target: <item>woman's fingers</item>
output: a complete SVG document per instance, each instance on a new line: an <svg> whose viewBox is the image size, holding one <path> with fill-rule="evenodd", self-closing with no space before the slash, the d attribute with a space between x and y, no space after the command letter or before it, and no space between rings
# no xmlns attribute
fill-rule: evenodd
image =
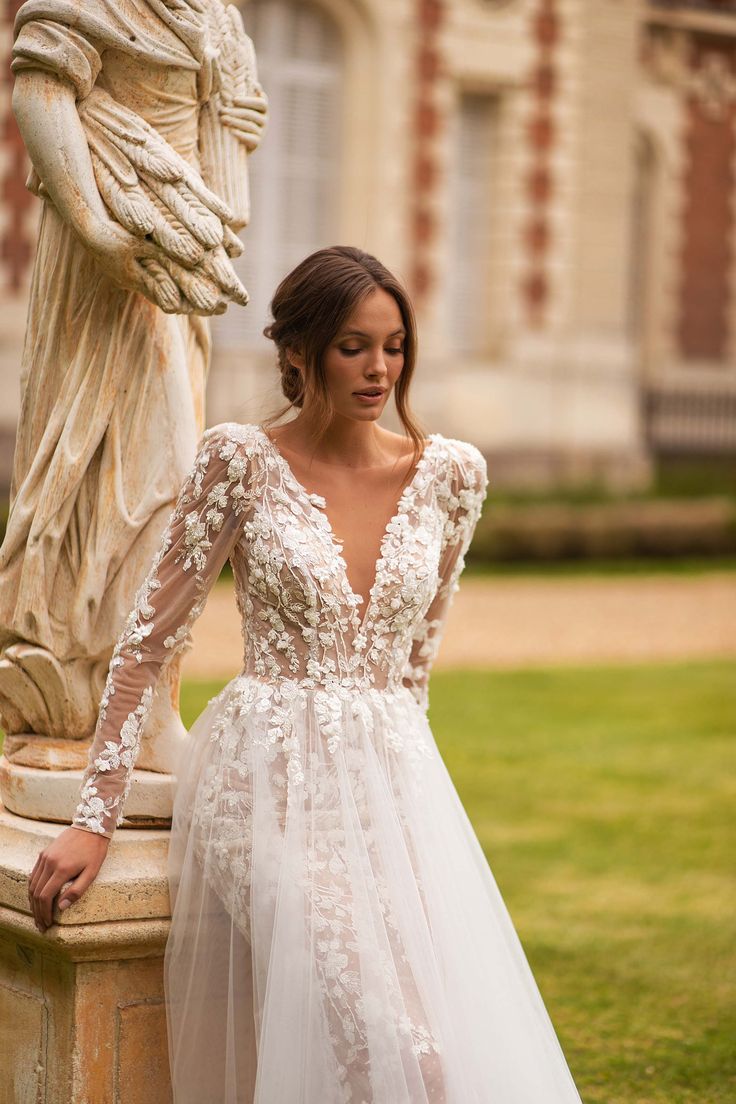
<svg viewBox="0 0 736 1104"><path fill-rule="evenodd" d="M91 865L81 871L76 878L72 879L59 895L58 906L61 912L70 905L78 901L95 878L97 870Z"/></svg>
<svg viewBox="0 0 736 1104"><path fill-rule="evenodd" d="M37 880L45 858L44 852L42 850L39 854L29 876L29 884L28 889L29 897L31 897L33 889Z"/></svg>
<svg viewBox="0 0 736 1104"><path fill-rule="evenodd" d="M29 882L29 900L32 914L37 927L40 923L40 915L37 894L39 887L45 882L44 872L46 861L46 853L42 851L39 855L34 866L32 876Z"/></svg>
<svg viewBox="0 0 736 1104"><path fill-rule="evenodd" d="M50 874L47 880L40 888L36 896L38 904L38 916L41 924L45 929L51 925L54 899L61 888L69 879L69 872L56 870Z"/></svg>
<svg viewBox="0 0 736 1104"><path fill-rule="evenodd" d="M108 850L110 837L69 827L58 836L40 852L29 877L28 895L31 912L36 925L43 933L53 922L53 907L55 901L61 890L60 902L66 899L70 903L79 899L97 875Z"/></svg>

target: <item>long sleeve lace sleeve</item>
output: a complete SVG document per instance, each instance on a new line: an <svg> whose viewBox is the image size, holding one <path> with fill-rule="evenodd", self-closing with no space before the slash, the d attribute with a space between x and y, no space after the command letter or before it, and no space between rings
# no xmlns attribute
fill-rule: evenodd
<svg viewBox="0 0 736 1104"><path fill-rule="evenodd" d="M454 594L459 588L459 579L465 565L465 557L473 536L487 492L488 481L486 460L480 450L470 443L455 441L454 461L450 467L447 484L438 488L438 494L446 503L447 511L443 535L438 572L438 586L434 597L425 615L414 632L411 650L402 682L411 691L418 703L426 710L429 703L428 691L431 668L438 652Z"/></svg>
<svg viewBox="0 0 736 1104"><path fill-rule="evenodd" d="M148 714L158 678L174 656L189 644L189 632L237 539L251 501L248 457L242 445L230 439L226 427L216 426L204 432L193 467L183 483L159 547L112 654L96 727L80 789L80 800L70 826L110 837L123 818L124 805L131 785L131 774L138 754L142 729Z"/></svg>

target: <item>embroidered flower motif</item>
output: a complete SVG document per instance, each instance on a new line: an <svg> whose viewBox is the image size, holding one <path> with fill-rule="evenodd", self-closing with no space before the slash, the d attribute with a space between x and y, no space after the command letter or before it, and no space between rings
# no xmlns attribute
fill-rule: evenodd
<svg viewBox="0 0 736 1104"><path fill-rule="evenodd" d="M167 664L189 644L192 626L229 555L243 630L243 669L210 703L213 713L191 815L191 841L209 881L247 940L251 938L251 889L257 872L260 916L275 910L280 885L288 884L302 894L319 998L335 1057L340 1099L349 1104L371 1097L370 1049L383 1038L423 1062L440 1052L440 1042L426 1018L402 941L399 902L393 900L381 845L386 829L373 826L367 758L385 764L387 786L397 785L420 806L426 765L436 756L426 719L429 674L485 495L487 479L484 457L471 444L433 435L383 534L367 606L352 592L341 547L324 512L325 498L305 491L259 426L228 423L208 431L111 657L95 735L73 824L109 836L120 823L156 681ZM306 863L283 872L283 837L289 822L305 835ZM370 873L371 902L356 896L355 831L361 831L361 862ZM258 818L270 827L258 836L257 867L253 869L255 778L265 784L266 809L259 790Z"/></svg>
<svg viewBox="0 0 736 1104"><path fill-rule="evenodd" d="M243 725L246 716L264 717L267 726L257 725L254 737L281 773L291 802L304 796L306 751L296 734L295 719L305 708L307 694L328 755L335 756L345 744L345 726L350 716L368 728L372 718L381 717L386 751L411 759L417 772L428 751L413 711L428 709L428 677L488 485L485 460L474 445L432 434L410 481L405 487L380 542L374 582L366 603L351 591L341 543L332 532L322 496L305 491L269 438L257 425L226 423L208 430L111 657L94 741L74 824L110 834L119 820L154 685L167 663L191 643L191 629L228 554L233 562L238 606L243 616L243 672L261 686L242 685L235 716L226 709L221 723ZM127 695L121 689L137 668L139 706L120 715ZM397 702L409 712L400 726L395 722Z"/></svg>

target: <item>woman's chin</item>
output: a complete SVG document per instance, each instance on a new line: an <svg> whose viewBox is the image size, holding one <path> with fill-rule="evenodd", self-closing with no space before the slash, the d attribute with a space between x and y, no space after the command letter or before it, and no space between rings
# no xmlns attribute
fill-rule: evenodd
<svg viewBox="0 0 736 1104"><path fill-rule="evenodd" d="M378 402L367 404L358 399L353 394L343 399L339 404L333 399L336 413L343 418L361 422L378 420L386 408L388 398L385 394Z"/></svg>

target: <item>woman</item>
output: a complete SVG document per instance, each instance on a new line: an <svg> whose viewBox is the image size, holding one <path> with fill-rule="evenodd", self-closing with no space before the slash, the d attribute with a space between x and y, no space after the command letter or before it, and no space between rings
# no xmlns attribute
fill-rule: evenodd
<svg viewBox="0 0 736 1104"><path fill-rule="evenodd" d="M38 925L49 926L53 900L77 901L96 875L123 811L139 735L160 670L182 647L226 558L231 558L245 644L243 671L212 699L190 732L189 758L179 772L169 856L173 914L164 962L172 1081L176 1104L330 1104L347 1101L380 1104L579 1104L580 1099L508 913L434 741L427 718L429 672L487 489L486 462L476 446L434 433L423 439L408 410L408 391L416 361L416 333L411 304L399 283L375 258L357 249L338 246L312 254L281 282L272 303L274 322L264 331L276 344L287 407L266 425L228 423L209 429L113 656L74 824L42 852L32 873L29 893ZM410 442L378 425L391 393ZM298 415L274 432L269 425L293 406Z"/></svg>

